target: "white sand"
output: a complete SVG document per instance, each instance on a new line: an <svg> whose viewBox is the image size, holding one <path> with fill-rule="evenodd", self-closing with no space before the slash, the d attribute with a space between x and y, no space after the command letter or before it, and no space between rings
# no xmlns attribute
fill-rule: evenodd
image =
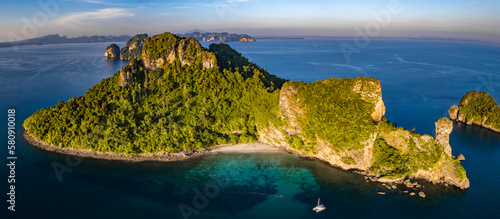
<svg viewBox="0 0 500 219"><path fill-rule="evenodd" d="M226 153L283 153L284 151L266 144L260 143L243 143L245 144L240 144L224 146L221 146L217 148L212 150L212 153L219 153L217 152Z"/></svg>

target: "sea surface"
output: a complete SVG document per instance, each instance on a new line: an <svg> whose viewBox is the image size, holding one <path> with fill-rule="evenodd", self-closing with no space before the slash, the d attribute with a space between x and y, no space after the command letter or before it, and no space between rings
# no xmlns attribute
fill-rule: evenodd
<svg viewBox="0 0 500 219"><path fill-rule="evenodd" d="M385 190L379 183L366 182L362 176L335 168L321 161L301 158L291 154L214 154L187 161L167 163L148 162L132 163L84 159L42 151L28 145L22 138L22 122L39 109L56 105L58 101L66 101L75 96L80 96L101 80L111 76L128 63L121 61L108 61L104 59L104 50L111 43L35 45L0 49L0 110L4 123L0 125L0 148L2 164L0 170L1 218L184 218L229 218L469 218L498 218L500 214L500 135L480 127L455 124L450 140L453 155L464 154L466 159L463 163L472 187L465 191L424 183L426 199L390 190L383 196L376 193ZM451 105L457 104L468 90L488 91L496 100L500 100L500 46L467 42L374 40L350 55L343 53L340 45L348 44L355 46L351 40L306 39L301 40L260 40L255 43L229 43L232 47L271 73L287 79L311 82L332 77L351 78L362 76L372 77L381 80L387 120L410 129L414 128L418 133L434 135L435 129L434 122L445 115ZM16 213L8 211L7 195L9 191L7 161L7 110L12 108L16 110ZM328 209L318 214L312 211L319 197ZM117 43L121 48L126 43Z"/></svg>

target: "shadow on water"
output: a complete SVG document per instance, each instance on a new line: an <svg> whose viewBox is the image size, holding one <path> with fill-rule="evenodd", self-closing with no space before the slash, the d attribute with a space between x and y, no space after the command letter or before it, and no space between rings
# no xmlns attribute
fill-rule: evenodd
<svg viewBox="0 0 500 219"><path fill-rule="evenodd" d="M454 127L453 131L461 140L466 142L470 142L472 144L465 144L466 146L471 147L476 150L497 148L500 141L500 133L491 130L477 125L468 125L464 123L455 121L454 123Z"/></svg>

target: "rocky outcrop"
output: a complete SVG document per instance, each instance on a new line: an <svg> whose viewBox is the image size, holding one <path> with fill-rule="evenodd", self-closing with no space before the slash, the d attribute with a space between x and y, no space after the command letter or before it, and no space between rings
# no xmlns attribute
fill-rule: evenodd
<svg viewBox="0 0 500 219"><path fill-rule="evenodd" d="M449 115L451 119L465 123L469 125L475 124L492 130L500 133L500 107L490 95L486 92L475 91L471 91L466 93L460 101L459 105L453 105L449 110Z"/></svg>
<svg viewBox="0 0 500 219"><path fill-rule="evenodd" d="M348 170L353 170L366 175L369 179L386 183L406 183L405 179L424 180L437 184L443 184L464 189L469 188L469 182L465 175L465 171L458 161L451 157L451 147L449 143L449 135L453 128L452 122L446 118L442 118L436 122L436 139L428 135L420 135L404 129L394 127L383 120L385 108L382 98L380 82L367 78L356 78L346 82L332 82L327 80L305 85L298 82L286 82L281 89L279 101L280 114L282 123L275 123L268 126L259 128L260 141L301 156L316 158L327 162L333 166ZM305 133L311 116L318 117L324 116L320 114L311 115L310 96L304 94L305 90L314 89L315 86L320 86L324 89L329 90L328 85L342 90L342 96L324 97L322 105L326 107L335 106L338 102L342 102L344 97L352 102L363 101L370 107L366 113L373 122L374 129L367 127L364 131L371 130L371 134L367 135L356 144L360 146L350 145L338 145L343 143L339 141L331 141L321 136L320 131L313 133ZM410 175L395 176L390 174L379 174L380 169L374 168L375 160L374 154L386 153L375 147L376 142L381 140L400 152L393 156L408 156L410 160L399 169L409 168ZM346 115L337 115L337 119L343 121L340 126L349 126L352 121L346 121L345 118L356 119L363 119L362 114L356 118L350 117ZM303 147L294 146L291 138L300 138L304 143ZM426 154L422 157L417 158L412 154ZM328 128L331 124L326 124L322 127ZM322 111L326 114L328 110L326 108ZM354 94L360 95L358 100ZM324 121L319 118L314 121ZM306 136L315 136L313 139ZM304 85L308 88L300 88ZM350 111L344 111L351 113L357 113Z"/></svg>
<svg viewBox="0 0 500 219"><path fill-rule="evenodd" d="M452 120L457 120L458 116L458 111L459 109L457 105L453 105L448 111L449 115Z"/></svg>
<svg viewBox="0 0 500 219"><path fill-rule="evenodd" d="M460 161L464 161L465 159L464 155L462 154L458 154L460 155L456 158Z"/></svg>
<svg viewBox="0 0 500 219"><path fill-rule="evenodd" d="M123 68L119 70L119 86L127 86L133 82L133 77L132 72L128 69L123 69Z"/></svg>
<svg viewBox="0 0 500 219"><path fill-rule="evenodd" d="M360 94L363 100L370 102L374 104L374 109L372 113L371 114L372 119L375 121L379 121L384 117L386 109L384 103L382 99L382 90L380 84L380 82L376 81L366 81L358 80L354 86L353 91Z"/></svg>
<svg viewBox="0 0 500 219"><path fill-rule="evenodd" d="M182 38L170 33L165 33L160 35L156 35L146 40L145 45L146 49L143 50L141 56L145 66L148 70L153 70L165 63L172 63L176 60L179 60L181 65L187 65L198 64L205 68L209 68L216 67L216 58L214 54L209 52L199 44L197 40L193 38Z"/></svg>
<svg viewBox="0 0 500 219"><path fill-rule="evenodd" d="M453 129L453 125L452 121L446 118L440 118L439 120L435 122L436 130L436 142L442 146L443 146L445 153L451 156L451 147L449 144L449 136Z"/></svg>
<svg viewBox="0 0 500 219"><path fill-rule="evenodd" d="M144 67L143 63L134 59L125 66L121 68L118 72L119 78L118 84L123 87L127 86L133 83L134 81L134 72L137 72L140 68Z"/></svg>
<svg viewBox="0 0 500 219"><path fill-rule="evenodd" d="M417 171L414 175L414 177L422 179L435 183L441 183L447 185L451 185L462 189L466 189L470 187L469 181L466 176L463 168L460 164L459 160L457 160L451 156L451 147L449 144L449 135L453 128L453 124L449 119L445 118L441 118L435 122L436 128L436 143L443 148L444 152L440 157L439 161L434 165L426 169L421 169Z"/></svg>
<svg viewBox="0 0 500 219"><path fill-rule="evenodd" d="M137 57L141 55L143 45L148 36L147 34L138 34L129 40L128 39L126 46L122 48L121 53L120 51L121 60L129 61L132 59Z"/></svg>
<svg viewBox="0 0 500 219"><path fill-rule="evenodd" d="M305 138L301 127L304 119L307 115L307 106L302 98L307 98L300 94L296 86L286 82L281 89L279 103L282 121L286 121L286 125L281 127L271 126L263 129L259 132L260 136L259 140L284 150L289 151L304 156L317 158L327 162L334 166L339 167L345 170L354 169L366 171L370 168L373 155L373 145L378 133L367 134L367 138L360 142L360 147L343 150L336 150L332 147L332 143L339 143L337 142L330 142L326 139L318 137L312 140ZM376 80L372 80L368 78L356 78L349 82L350 92L359 94L359 99L368 102L373 106L372 111L369 115L376 115L374 118L380 120L380 114L385 113L385 107L381 98L381 90L380 83ZM306 142L306 146L315 147L308 152L294 148L288 141L289 136L297 136L301 138ZM330 81L326 80L315 83L319 83L330 84L326 86L334 86ZM335 101L336 98L330 99L326 98L325 101ZM311 144L310 141L316 141L315 145Z"/></svg>
<svg viewBox="0 0 500 219"><path fill-rule="evenodd" d="M120 50L119 46L115 44L112 44L106 48L105 53L104 55L106 59L120 59Z"/></svg>

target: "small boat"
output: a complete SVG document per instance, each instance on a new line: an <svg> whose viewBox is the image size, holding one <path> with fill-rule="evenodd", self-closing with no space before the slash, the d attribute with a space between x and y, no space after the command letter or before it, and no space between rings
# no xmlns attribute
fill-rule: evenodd
<svg viewBox="0 0 500 219"><path fill-rule="evenodd" d="M326 209L326 207L321 203L320 202L320 198L318 198L318 202L317 206L313 208L313 211L320 212Z"/></svg>

